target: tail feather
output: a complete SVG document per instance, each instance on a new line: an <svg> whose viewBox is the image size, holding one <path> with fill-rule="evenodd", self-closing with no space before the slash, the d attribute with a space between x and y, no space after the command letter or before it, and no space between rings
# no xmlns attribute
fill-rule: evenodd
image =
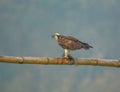
<svg viewBox="0 0 120 92"><path fill-rule="evenodd" d="M93 48L93 47L86 43L81 43L84 45L82 47L86 50L90 49L88 48Z"/></svg>

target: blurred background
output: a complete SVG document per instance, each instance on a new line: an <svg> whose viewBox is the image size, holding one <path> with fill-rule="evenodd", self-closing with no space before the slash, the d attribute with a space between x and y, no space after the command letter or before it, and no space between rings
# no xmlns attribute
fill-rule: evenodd
<svg viewBox="0 0 120 92"><path fill-rule="evenodd" d="M63 49L57 45L56 41L50 37L55 33L59 33L65 35L69 35L73 36L77 38L81 41L85 42L93 46L94 48L87 51L83 50L71 52L71 55L77 58L93 58L116 59L120 59L120 26L120 0L0 0L0 55L16 56L51 57L59 57L63 54ZM12 64L0 63L0 91L3 92L81 92L120 92L120 72L119 68L100 67L92 66L71 66L39 65L24 65Z"/></svg>

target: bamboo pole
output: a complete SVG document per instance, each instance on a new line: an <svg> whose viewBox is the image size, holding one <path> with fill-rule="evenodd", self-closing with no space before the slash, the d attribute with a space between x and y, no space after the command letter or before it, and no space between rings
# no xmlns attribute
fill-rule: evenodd
<svg viewBox="0 0 120 92"><path fill-rule="evenodd" d="M62 58L51 58L43 57L45 58L41 57L22 57L8 56L0 56L0 62L6 63L10 63L23 64L38 64L53 65L88 65L99 66L114 67L120 67L120 60L115 60L101 59L89 59L91 58L87 59L81 59L75 58L74 60L72 59L73 60Z"/></svg>

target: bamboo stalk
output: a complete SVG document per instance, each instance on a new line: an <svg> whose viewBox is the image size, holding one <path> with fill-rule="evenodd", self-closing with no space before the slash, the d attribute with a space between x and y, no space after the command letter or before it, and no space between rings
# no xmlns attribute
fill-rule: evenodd
<svg viewBox="0 0 120 92"><path fill-rule="evenodd" d="M54 58L40 57L22 57L8 56L0 56L0 62L6 63L10 63L23 64L38 64L53 65L88 65L99 66L114 67L120 67L120 60L115 60L101 59L89 59L91 58L87 59L80 59L76 58L73 60L62 58Z"/></svg>

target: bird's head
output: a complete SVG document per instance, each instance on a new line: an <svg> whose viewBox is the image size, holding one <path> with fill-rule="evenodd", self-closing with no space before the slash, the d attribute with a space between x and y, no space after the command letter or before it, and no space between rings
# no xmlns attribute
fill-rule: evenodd
<svg viewBox="0 0 120 92"><path fill-rule="evenodd" d="M57 41L60 35L59 33L54 33L56 34L52 35L52 38L55 38Z"/></svg>

